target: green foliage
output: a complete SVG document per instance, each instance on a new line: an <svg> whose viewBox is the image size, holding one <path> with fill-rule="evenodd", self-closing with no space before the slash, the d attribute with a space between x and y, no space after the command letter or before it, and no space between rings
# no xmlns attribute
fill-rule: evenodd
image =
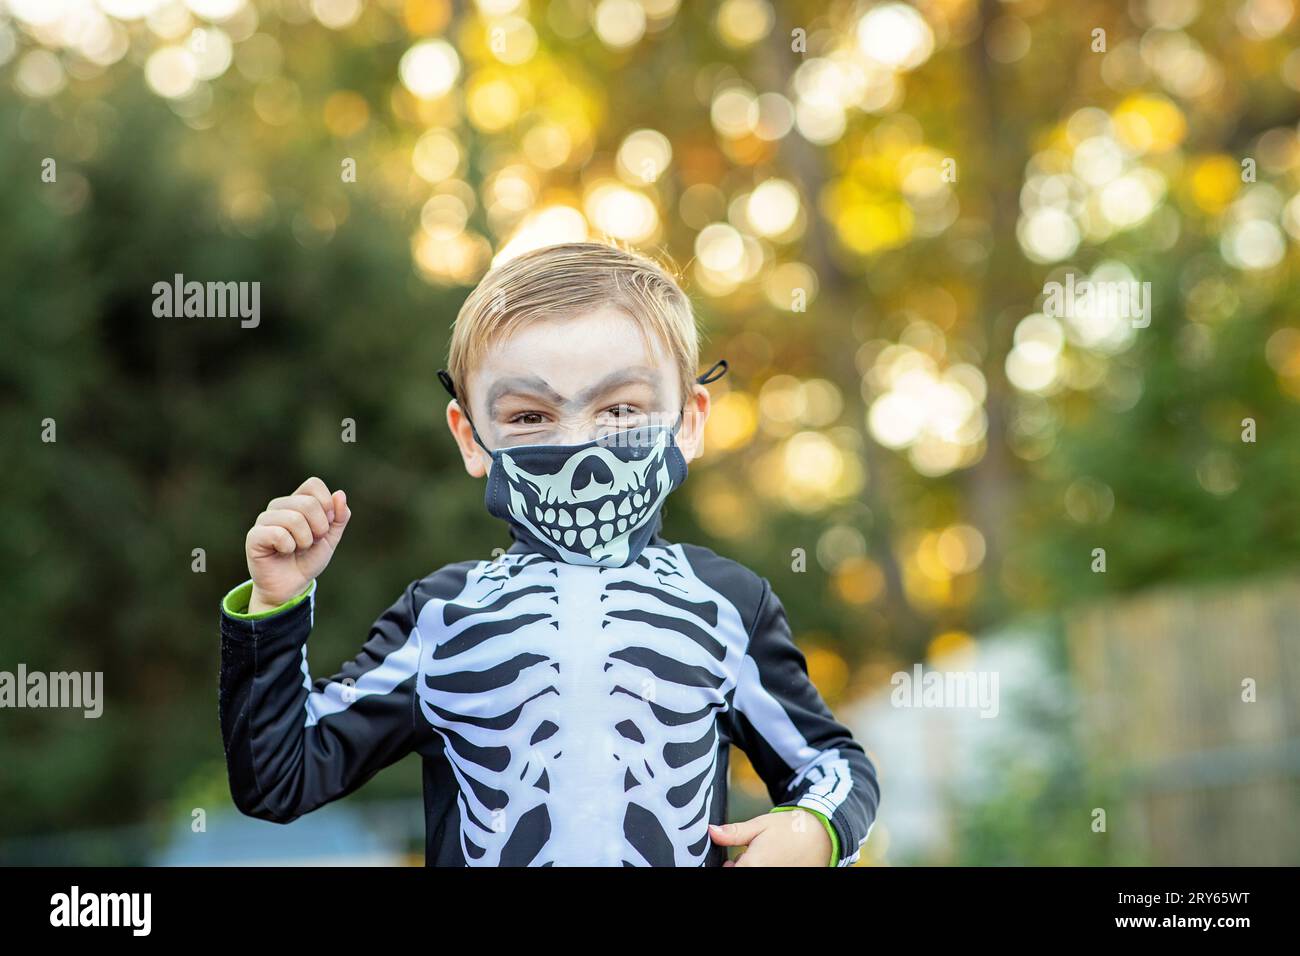
<svg viewBox="0 0 1300 956"><path fill-rule="evenodd" d="M6 319L7 347L0 351L0 434L8 451L0 542L5 669L24 661L30 670L103 670L106 702L102 718L9 712L0 745L0 793L8 832L134 820L143 812L168 813L169 796L197 767L222 758L216 708L218 601L244 577L243 534L265 502L314 472L348 491L356 516L344 548L322 582L319 607L326 624L313 639L312 664L324 674L355 653L370 624L410 581L447 562L490 553L507 536L480 506L481 487L466 478L439 417L446 398L432 373L441 365L458 298L413 281L405 231L392 215L364 198L327 250L305 248L291 234L291 210L257 239L229 235L211 215L215 185L172 161L187 133L158 105L124 105L116 134L94 161L77 166L89 192L84 210L63 214L52 196L75 180L66 165L56 185L38 181L40 150L13 137L29 108L8 97L0 101L1 216L14 227L0 234L0 280L12 294ZM261 326L242 330L236 320L159 318L151 314L152 285L177 273L201 280L214 276L263 278ZM338 441L343 418L357 421L356 445ZM206 550L207 573L191 572L193 548ZM41 443L41 422L55 419L57 442Z"/></svg>

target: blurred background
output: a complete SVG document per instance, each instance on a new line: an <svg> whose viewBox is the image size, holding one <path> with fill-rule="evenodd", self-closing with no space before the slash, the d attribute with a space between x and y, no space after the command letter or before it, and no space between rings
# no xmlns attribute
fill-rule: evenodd
<svg viewBox="0 0 1300 956"><path fill-rule="evenodd" d="M403 759L351 797L284 827L238 816L228 795L217 714L218 600L245 577L243 536L264 503L314 473L348 492L356 517L320 588L310 658L315 677L334 673L410 579L509 543L446 435L437 378L458 305L490 266L531 247L584 238L613 240L674 261L704 328L703 361L728 358L733 372L716 384L705 456L665 511L666 535L707 545L769 577L785 604L815 683L878 763L884 798L860 865L1300 863L1300 364L1300 15L1292 0L932 0L916 3L795 0L0 0L0 436L4 455L0 536L0 671L103 671L105 711L0 710L0 863L424 862L418 757ZM261 321L155 317L153 285L185 280L261 282ZM1103 308L1073 318L1044 314L1046 282L1150 282L1149 326ZM896 675L924 672L996 675L998 712L900 705ZM737 752L732 818L763 811L768 794Z"/></svg>

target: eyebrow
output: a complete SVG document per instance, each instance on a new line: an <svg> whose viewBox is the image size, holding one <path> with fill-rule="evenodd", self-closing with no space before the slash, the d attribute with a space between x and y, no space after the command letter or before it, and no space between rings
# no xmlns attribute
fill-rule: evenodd
<svg viewBox="0 0 1300 956"><path fill-rule="evenodd" d="M655 403L658 404L660 395L659 378L653 369L640 366L634 366L610 373L598 382L585 389L572 399L567 399L554 390L545 380L538 376L516 376L500 379L493 383L488 392L487 402L490 415L495 416L498 404L502 398L511 395L542 398L556 406L580 406L614 389L631 384L645 384L652 389Z"/></svg>

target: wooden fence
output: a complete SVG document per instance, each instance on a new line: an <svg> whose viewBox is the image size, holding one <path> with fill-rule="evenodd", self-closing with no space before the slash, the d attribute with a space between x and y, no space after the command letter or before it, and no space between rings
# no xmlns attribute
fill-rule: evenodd
<svg viewBox="0 0 1300 956"><path fill-rule="evenodd" d="M1078 610L1066 615L1066 635L1081 698L1081 732L1094 771L1115 783L1120 802L1107 810L1107 831L1116 839L1127 840L1152 864L1183 865L1300 864L1300 574L1241 584L1159 591Z"/></svg>

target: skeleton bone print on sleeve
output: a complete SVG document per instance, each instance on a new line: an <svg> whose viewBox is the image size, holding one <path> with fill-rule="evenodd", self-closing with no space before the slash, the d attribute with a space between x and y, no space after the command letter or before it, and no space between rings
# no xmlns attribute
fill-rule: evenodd
<svg viewBox="0 0 1300 956"><path fill-rule="evenodd" d="M726 709L746 650L746 627L736 606L696 576L679 545L649 547L626 568L590 568L549 561L537 553L507 554L468 573L462 593L450 600L430 600L419 613L420 669L416 685L421 712L439 736L457 782L461 848L469 865L701 865L712 844L707 834L719 762L719 713Z"/></svg>

